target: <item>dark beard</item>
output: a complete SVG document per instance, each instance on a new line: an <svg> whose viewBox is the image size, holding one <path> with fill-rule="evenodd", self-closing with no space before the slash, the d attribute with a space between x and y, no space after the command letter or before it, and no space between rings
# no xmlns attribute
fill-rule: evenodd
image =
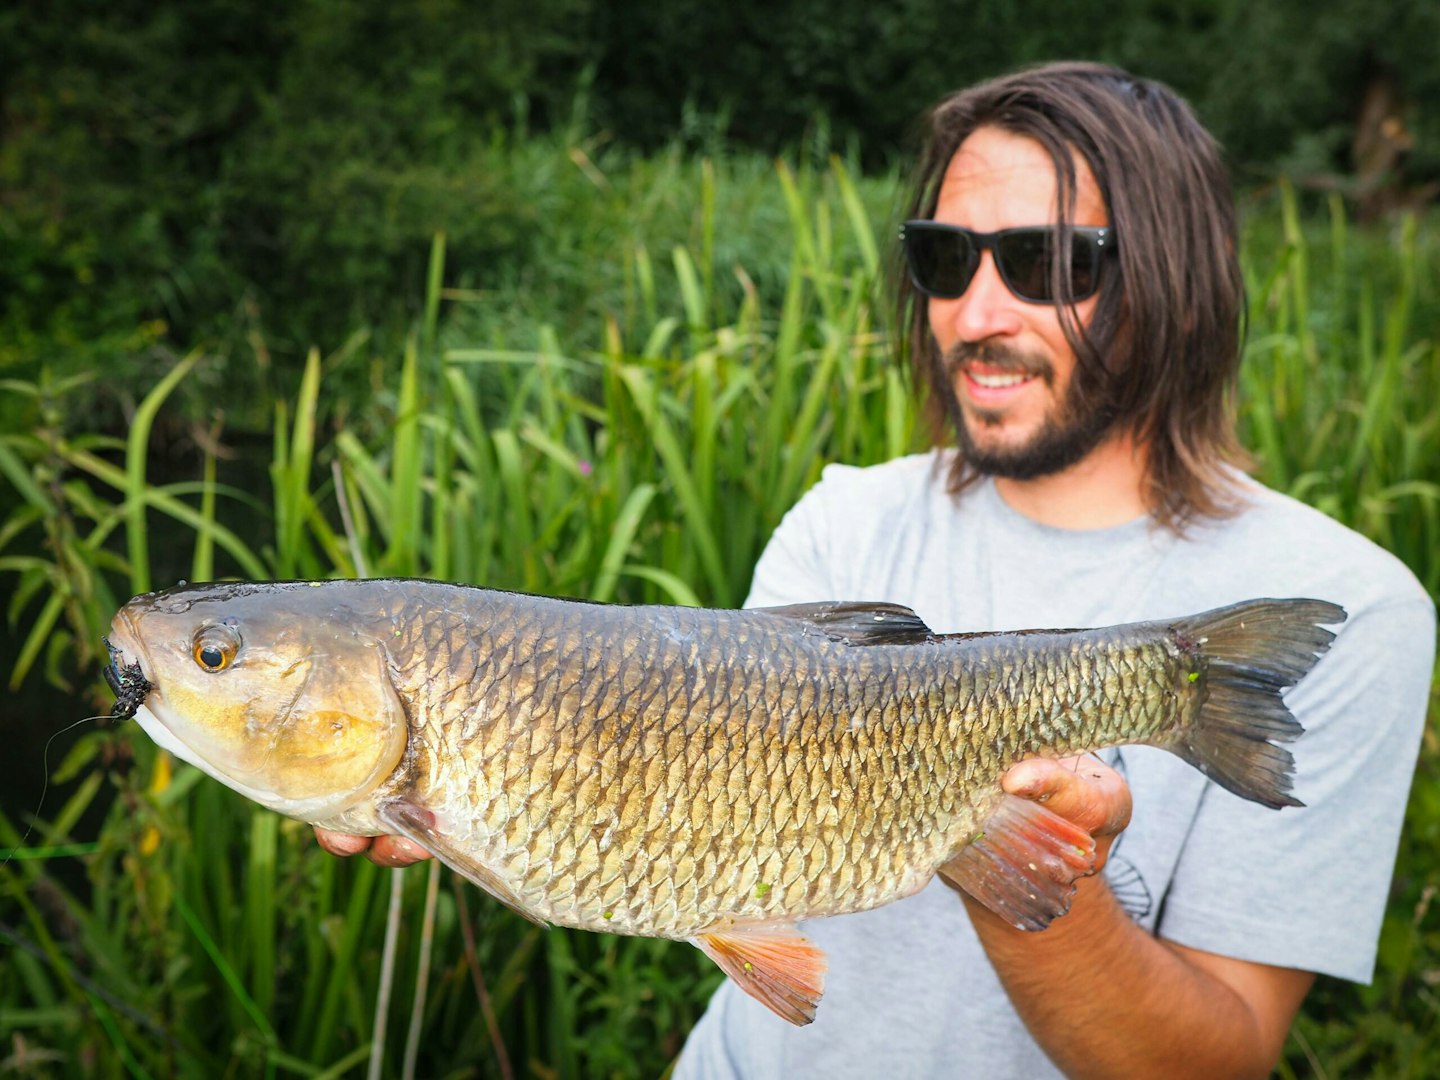
<svg viewBox="0 0 1440 1080"><path fill-rule="evenodd" d="M996 449L978 446L970 425L975 422L983 426L999 422L999 415L980 410L968 415L961 408L953 390L955 376L963 365L978 360L995 367L1040 378L1053 387L1054 370L1047 358L1022 353L991 343L962 343L953 347L942 359L949 376L951 400L947 403L956 433L958 450L969 468L983 475L1023 481L1060 472L1082 460L1104 439L1114 426L1115 410L1107 403L1093 400L1087 393L1078 367L1074 370L1057 414L1047 416L1041 428L1022 446Z"/></svg>

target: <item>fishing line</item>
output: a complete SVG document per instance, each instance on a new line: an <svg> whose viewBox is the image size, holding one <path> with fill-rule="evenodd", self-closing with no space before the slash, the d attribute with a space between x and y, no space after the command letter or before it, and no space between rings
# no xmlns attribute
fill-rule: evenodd
<svg viewBox="0 0 1440 1080"><path fill-rule="evenodd" d="M30 834L34 831L35 823L43 807L44 800L48 792L49 780L48 754L54 741L61 736L84 724L109 719L126 719L112 713L83 718L53 733L46 742L42 752L42 790L35 810L18 844L6 852L4 861L0 863L0 869L6 868L13 859L19 857Z"/></svg>
<svg viewBox="0 0 1440 1080"><path fill-rule="evenodd" d="M117 698L115 706L110 714L83 718L52 734L46 743L42 753L42 790L37 807L18 845L10 850L0 865L1 870L19 856L39 817L49 785L48 753L55 739L83 724L107 719L121 721L133 718L151 690L151 684L146 680L138 663L125 665L120 662L120 655L107 638L101 638L110 656L110 664L103 669L103 675Z"/></svg>

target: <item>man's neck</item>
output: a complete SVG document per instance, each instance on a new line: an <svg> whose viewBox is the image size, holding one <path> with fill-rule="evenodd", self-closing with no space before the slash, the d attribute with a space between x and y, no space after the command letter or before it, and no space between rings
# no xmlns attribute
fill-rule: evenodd
<svg viewBox="0 0 1440 1080"><path fill-rule="evenodd" d="M1123 524L1146 514L1149 509L1143 494L1145 471L1144 455L1127 433L1107 438L1079 462L1060 472L1022 481L1000 477L996 479L996 490L1011 508L1039 523L1054 527L1080 530L1105 528Z"/></svg>

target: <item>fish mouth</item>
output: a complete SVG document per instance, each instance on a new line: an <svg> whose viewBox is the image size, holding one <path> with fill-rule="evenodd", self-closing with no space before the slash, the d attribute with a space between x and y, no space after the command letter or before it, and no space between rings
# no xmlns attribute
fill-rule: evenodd
<svg viewBox="0 0 1440 1080"><path fill-rule="evenodd" d="M109 636L101 639L111 659L102 671L106 681L116 696L116 704L111 714L112 718L119 720L131 719L152 691L152 685L144 675L141 665L137 662L126 664L123 652L110 642Z"/></svg>
<svg viewBox="0 0 1440 1080"><path fill-rule="evenodd" d="M116 694L117 700L112 716L121 720L133 718L157 746L252 798L257 796L240 781L223 773L208 763L205 753L193 746L172 727L163 692L145 673L146 666L155 674L156 669L135 625L135 614L131 609L138 601L133 601L115 616L108 635L102 639L111 660L103 672L107 682ZM153 593L137 600L149 602Z"/></svg>

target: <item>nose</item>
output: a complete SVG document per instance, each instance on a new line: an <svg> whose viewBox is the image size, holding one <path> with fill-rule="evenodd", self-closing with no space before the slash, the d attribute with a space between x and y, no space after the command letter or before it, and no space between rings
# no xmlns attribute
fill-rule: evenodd
<svg viewBox="0 0 1440 1080"><path fill-rule="evenodd" d="M954 299L930 299L928 311L932 332L943 349L956 342L976 342L999 336L1008 336L1020 332L1022 321L1016 307L1018 302L1000 277L991 252L984 251L978 267L965 293Z"/></svg>

